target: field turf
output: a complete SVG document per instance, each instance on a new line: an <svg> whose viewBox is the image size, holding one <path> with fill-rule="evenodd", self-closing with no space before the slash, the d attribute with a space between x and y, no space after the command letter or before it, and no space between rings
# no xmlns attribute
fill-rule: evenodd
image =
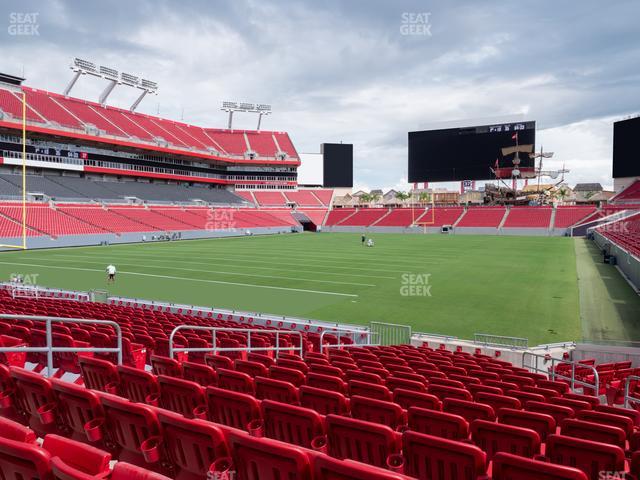
<svg viewBox="0 0 640 480"><path fill-rule="evenodd" d="M173 302L296 316L340 322L365 324L372 320L411 325L417 331L446 334L469 338L478 333L527 337L531 344L578 339L582 337L574 239L568 238L374 234L375 248L362 247L359 234L301 234L123 245L9 252L0 254L0 278L7 279L14 272L45 286L82 290L107 289L111 294ZM105 268L111 262L119 269L116 284L107 286Z"/></svg>

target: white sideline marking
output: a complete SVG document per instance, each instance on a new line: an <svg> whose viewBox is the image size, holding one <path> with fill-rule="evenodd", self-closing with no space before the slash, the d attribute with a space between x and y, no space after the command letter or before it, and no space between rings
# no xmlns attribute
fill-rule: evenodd
<svg viewBox="0 0 640 480"><path fill-rule="evenodd" d="M130 263L123 259L122 264L137 267L164 268L168 270L176 270L198 272L223 274L254 277L261 278L279 279L303 281L322 283L337 284L370 287L375 287L378 285L370 284L323 280L319 280L306 278L268 275L253 274L223 271L184 268L169 266L154 266L146 264L140 264ZM72 255L54 254L50 257L80 258L79 257L95 260L95 257L86 255ZM80 260L81 263L102 265L105 262L87 261ZM155 260L146 260L150 263L154 262L166 263L169 261ZM202 262L197 263L202 264Z"/></svg>
<svg viewBox="0 0 640 480"><path fill-rule="evenodd" d="M360 295L335 292L313 290L261 285L202 279L195 279L187 277L183 277L142 273L138 272L124 271L119 271L121 273L138 276L188 281L205 283L209 283L231 285L245 287L269 289L289 291L293 291L326 295L353 297L358 297ZM29 266L36 267L53 269L82 271L95 272L103 272L103 269L91 269L75 267L67 267L15 262L4 262L0 261L0 264Z"/></svg>

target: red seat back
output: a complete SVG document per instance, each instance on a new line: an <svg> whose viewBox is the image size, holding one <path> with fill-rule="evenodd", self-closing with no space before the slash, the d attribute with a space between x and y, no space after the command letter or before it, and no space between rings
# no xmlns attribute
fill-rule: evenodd
<svg viewBox="0 0 640 480"><path fill-rule="evenodd" d="M159 375L157 378L160 390L159 407L181 414L187 418L194 418L194 410L198 407L204 407L206 402L203 389L199 384L178 378L169 376Z"/></svg>
<svg viewBox="0 0 640 480"><path fill-rule="evenodd" d="M332 457L343 459L349 458L353 460L380 467L386 467L388 456L399 452L401 447L398 435L389 427L355 419L329 414L326 418L328 452Z"/></svg>
<svg viewBox="0 0 640 480"><path fill-rule="evenodd" d="M182 362L183 374L183 378L186 380L195 382L204 387L217 384L217 375L215 371L211 366L207 365L190 362Z"/></svg>
<svg viewBox="0 0 640 480"><path fill-rule="evenodd" d="M391 402L364 397L355 395L351 397L350 404L351 416L354 418L367 421L385 425L393 429L405 424L403 408L396 404Z"/></svg>
<svg viewBox="0 0 640 480"><path fill-rule="evenodd" d="M404 473L413 477L424 479L438 478L444 480L470 480L480 478L485 474L486 466L486 455L477 446L410 431L406 431L403 435L403 454L405 461Z"/></svg>
<svg viewBox="0 0 640 480"><path fill-rule="evenodd" d="M158 384L155 376L149 372L120 364L117 368L120 379L118 388L119 394L133 402L145 403L148 397L157 395L159 392Z"/></svg>
<svg viewBox="0 0 640 480"><path fill-rule="evenodd" d="M302 407L310 408L323 415L332 414L343 415L349 411L349 406L345 397L341 393L313 387L309 386L301 386L299 390L300 403Z"/></svg>
<svg viewBox="0 0 640 480"><path fill-rule="evenodd" d="M480 420L475 420L471 425L471 437L474 443L480 447L487 455L489 461L499 452L504 452L511 453L530 458L539 453L540 449L540 436L534 431L529 429Z"/></svg>
<svg viewBox="0 0 640 480"><path fill-rule="evenodd" d="M463 440L468 438L469 432L468 428L469 426L468 422L461 416L434 410L423 409L419 407L410 407L408 410L408 425L410 429L417 432L444 438L456 440Z"/></svg>
<svg viewBox="0 0 640 480"><path fill-rule="evenodd" d="M214 422L243 430L247 429L248 424L254 420L261 418L260 406L257 400L253 396L241 393L210 386L206 388L206 392L208 411L208 419Z"/></svg>
<svg viewBox="0 0 640 480"><path fill-rule="evenodd" d="M498 409L498 421L501 423L531 429L538 433L542 442L549 435L555 432L556 426L556 422L554 418L548 414L519 410L506 408Z"/></svg>
<svg viewBox="0 0 640 480"><path fill-rule="evenodd" d="M79 357L79 363L82 377L87 388L104 392L107 392L107 385L117 385L119 381L119 376L115 365L108 361L87 357Z"/></svg>
<svg viewBox="0 0 640 480"><path fill-rule="evenodd" d="M322 417L318 413L313 410L302 407L290 405L269 400L264 400L261 405L265 436L288 443L301 446L310 449L312 440L324 434L324 422Z"/></svg>
<svg viewBox="0 0 640 480"><path fill-rule="evenodd" d="M574 468L551 464L546 462L538 461L502 452L497 454L494 459L493 463L492 480L588 480L587 476L579 470Z"/></svg>
<svg viewBox="0 0 640 480"><path fill-rule="evenodd" d="M476 419L480 419L493 421L496 417L494 410L490 405L452 398L445 398L443 402L443 411L449 413L459 415L466 419L469 423Z"/></svg>
<svg viewBox="0 0 640 480"><path fill-rule="evenodd" d="M583 471L590 479L599 479L600 472L622 472L625 468L625 452L619 447L588 440L553 434L547 438L545 456L553 463L575 467Z"/></svg>

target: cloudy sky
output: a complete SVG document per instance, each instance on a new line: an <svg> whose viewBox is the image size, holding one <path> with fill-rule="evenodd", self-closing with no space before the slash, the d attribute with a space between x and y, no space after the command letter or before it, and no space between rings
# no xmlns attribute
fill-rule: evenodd
<svg viewBox="0 0 640 480"><path fill-rule="evenodd" d="M639 34L640 3L636 0L615 2L485 1L326 0L322 1L246 0L117 1L5 0L1 6L8 33L0 36L0 71L26 76L28 86L61 92L71 77L70 60L76 56L155 80L160 86L157 97L146 98L138 110L209 127L225 127L226 117L218 108L224 99L273 104L274 114L266 119L264 128L289 132L299 152L317 152L321 142L354 143L355 181L358 187L407 188L407 132L443 122L464 123L515 116L538 121L537 143L556 153L549 167L567 166L569 183L596 181L611 187L612 121L640 113L640 47ZM23 13L36 13L37 35L9 35L11 24ZM73 94L96 100L104 85L96 79L82 78ZM131 89L119 88L110 96L110 104L129 107L137 93ZM255 118L247 115L236 118L236 127L255 128Z"/></svg>

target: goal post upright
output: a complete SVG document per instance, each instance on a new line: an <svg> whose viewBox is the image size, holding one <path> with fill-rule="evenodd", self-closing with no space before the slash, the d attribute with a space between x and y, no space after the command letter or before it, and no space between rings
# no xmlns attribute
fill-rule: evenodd
<svg viewBox="0 0 640 480"><path fill-rule="evenodd" d="M27 250L27 227L26 223L27 219L26 200L27 200L26 189L26 115L27 109L26 94L23 90L22 95L22 170L22 189L21 204L22 208L21 217L21 241L19 245L7 244L0 244L0 247L22 250Z"/></svg>

